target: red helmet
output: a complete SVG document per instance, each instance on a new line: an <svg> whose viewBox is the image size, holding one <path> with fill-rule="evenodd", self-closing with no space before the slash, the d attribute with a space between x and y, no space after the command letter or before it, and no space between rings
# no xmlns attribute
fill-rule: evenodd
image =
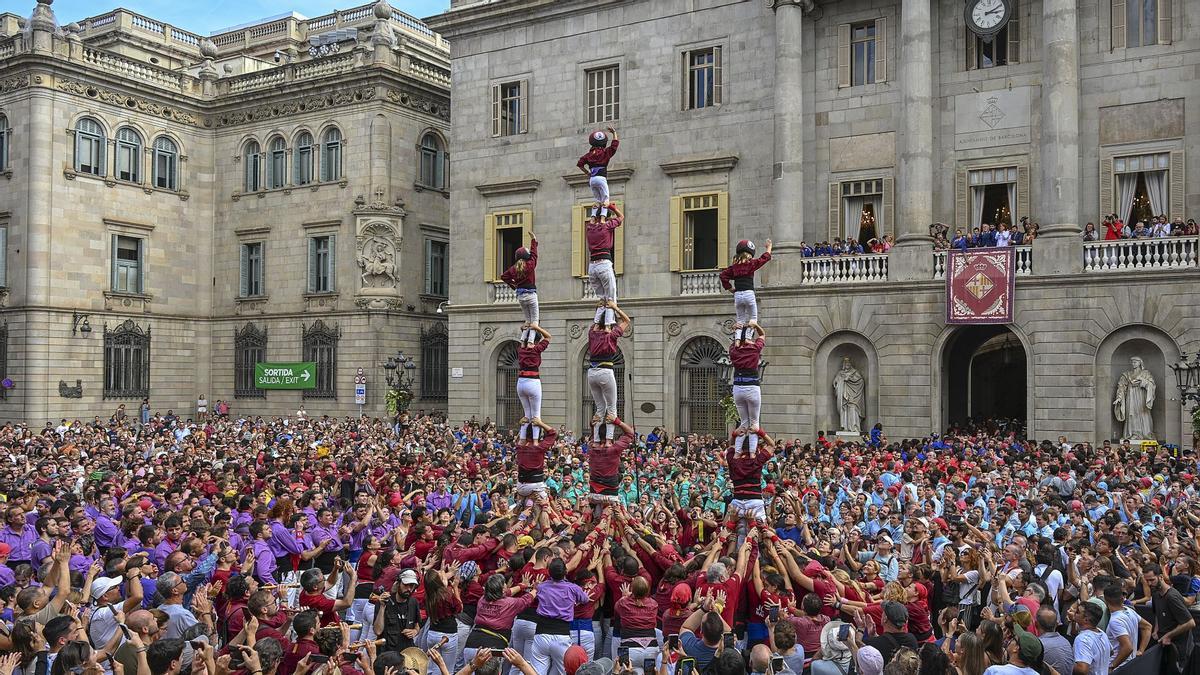
<svg viewBox="0 0 1200 675"><path fill-rule="evenodd" d="M603 131L594 131L589 138L589 142L592 147L603 148L608 145L608 135Z"/></svg>
<svg viewBox="0 0 1200 675"><path fill-rule="evenodd" d="M522 246L517 249L515 253L515 258L523 260L527 260L531 259L531 252L527 248Z"/></svg>
<svg viewBox="0 0 1200 675"><path fill-rule="evenodd" d="M754 243L749 240L741 240L737 242L736 253L740 254L744 252L753 255L756 249Z"/></svg>

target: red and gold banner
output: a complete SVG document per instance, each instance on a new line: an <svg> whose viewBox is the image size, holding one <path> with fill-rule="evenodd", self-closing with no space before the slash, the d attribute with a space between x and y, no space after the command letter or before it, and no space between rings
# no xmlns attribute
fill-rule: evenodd
<svg viewBox="0 0 1200 675"><path fill-rule="evenodd" d="M948 252L946 271L946 323L951 324L1007 324L1013 321L1013 307L1015 283L1015 253L1012 248L996 247L963 251L954 249Z"/></svg>

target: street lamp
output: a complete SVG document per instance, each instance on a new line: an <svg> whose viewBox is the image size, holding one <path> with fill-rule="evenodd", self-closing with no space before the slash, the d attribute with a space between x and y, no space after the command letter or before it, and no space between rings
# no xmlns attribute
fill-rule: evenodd
<svg viewBox="0 0 1200 675"><path fill-rule="evenodd" d="M1196 353L1189 364L1186 354L1181 354L1181 360L1177 363L1169 365L1175 373L1180 394L1181 405L1186 407L1188 400L1200 404L1200 352Z"/></svg>
<svg viewBox="0 0 1200 675"><path fill-rule="evenodd" d="M437 314L444 314L444 308L448 305L448 301L443 301L438 304L436 311Z"/></svg>
<svg viewBox="0 0 1200 675"><path fill-rule="evenodd" d="M386 404L389 412L397 415L406 411L413 398L412 388L416 366L414 359L398 350L396 355L388 357L381 367L385 369L385 380L388 387L388 391Z"/></svg>

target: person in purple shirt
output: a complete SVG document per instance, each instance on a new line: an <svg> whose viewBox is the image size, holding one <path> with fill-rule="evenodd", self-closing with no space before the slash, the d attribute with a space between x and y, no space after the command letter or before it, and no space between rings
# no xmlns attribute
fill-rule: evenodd
<svg viewBox="0 0 1200 675"><path fill-rule="evenodd" d="M571 644L570 629L576 606L590 602L588 595L576 584L565 579L567 571L565 562L558 557L550 563L548 570L550 578L537 586L537 611L536 632L528 647L530 664L537 673L550 672L553 663L555 672L561 672L563 665L563 656Z"/></svg>
<svg viewBox="0 0 1200 675"><path fill-rule="evenodd" d="M450 508L453 502L453 498L447 487L446 479L444 477L439 479L437 488L429 492L426 497L426 507L431 513L435 513L441 509L446 509Z"/></svg>
<svg viewBox="0 0 1200 675"><path fill-rule="evenodd" d="M5 518L7 526L0 530L0 543L8 544L11 550L7 565L13 569L22 564L32 564L32 547L38 538L35 528L27 523L24 508L15 505L8 508L5 513Z"/></svg>
<svg viewBox="0 0 1200 675"><path fill-rule="evenodd" d="M35 530L39 536L38 540L34 542L31 548L31 564L36 574L42 564L47 564L52 555L55 543L60 535L59 521L54 517L43 516L35 524Z"/></svg>
<svg viewBox="0 0 1200 675"><path fill-rule="evenodd" d="M94 517L95 521L94 535L98 546L105 550L118 545L121 539L120 529L115 520L116 507L112 499L103 496L100 501L99 510Z"/></svg>
<svg viewBox="0 0 1200 675"><path fill-rule="evenodd" d="M334 522L334 515L331 509L322 507L317 512L315 525L311 526L306 536L308 549L317 549L323 540L326 544L323 551L317 558L316 565L326 574L330 574L333 570L334 559L346 548L342 536L346 533L347 527L338 528Z"/></svg>
<svg viewBox="0 0 1200 675"><path fill-rule="evenodd" d="M278 583L275 577L277 568L276 557L268 542L273 536L271 528L265 522L257 521L250 524L250 535L253 541L251 549L254 554L255 562L253 575L262 585L274 585Z"/></svg>
<svg viewBox="0 0 1200 675"><path fill-rule="evenodd" d="M179 516L173 515L167 518L164 523L165 537L154 547L151 559L160 569L164 569L166 557L178 548L183 533L182 520Z"/></svg>
<svg viewBox="0 0 1200 675"><path fill-rule="evenodd" d="M11 548L8 544L0 543L0 587L9 586L15 584L16 580L15 573L7 564L8 557L11 552Z"/></svg>

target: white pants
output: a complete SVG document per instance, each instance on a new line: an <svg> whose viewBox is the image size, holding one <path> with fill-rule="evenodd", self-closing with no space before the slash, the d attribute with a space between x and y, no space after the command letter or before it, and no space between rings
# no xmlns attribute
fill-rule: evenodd
<svg viewBox="0 0 1200 675"><path fill-rule="evenodd" d="M731 499L729 510L740 518L745 517L765 522L766 518L764 502L762 499Z"/></svg>
<svg viewBox="0 0 1200 675"><path fill-rule="evenodd" d="M745 326L752 321L757 322L758 316L758 312L755 291L751 290L743 290L734 292L735 315L737 323ZM748 329L742 332L743 339L753 339L753 329Z"/></svg>
<svg viewBox="0 0 1200 675"><path fill-rule="evenodd" d="M375 610L369 599L355 599L351 606L350 611L352 622L361 624L362 628L358 631L357 635L352 635L352 641L355 642L374 640L376 637L373 626L374 622Z"/></svg>
<svg viewBox="0 0 1200 675"><path fill-rule="evenodd" d="M536 632L536 625L534 622L518 618L514 620L511 635L510 646L524 657L527 662L531 662L531 642ZM520 671L513 667L509 669L510 675L521 675Z"/></svg>
<svg viewBox="0 0 1200 675"><path fill-rule="evenodd" d="M751 454L757 451L758 434L750 433L758 426L761 407L761 390L759 385L734 385L732 389L733 400L738 411L740 420L739 428L748 430L746 435L737 437L735 444L735 452L741 452L744 444L748 439Z"/></svg>
<svg viewBox="0 0 1200 675"><path fill-rule="evenodd" d="M448 665L454 662L457 656L458 644L458 638L457 633L443 633L431 630L428 633L426 645L426 649L433 649L445 637L449 639L438 650L441 655L444 662ZM428 675L441 675L440 668L431 659L428 668Z"/></svg>
<svg viewBox="0 0 1200 675"><path fill-rule="evenodd" d="M525 322L532 324L538 324L540 319L540 312L537 292L522 292L518 291L516 295L524 317ZM532 342L533 338L537 333L531 328L522 331L521 338L521 342Z"/></svg>
<svg viewBox="0 0 1200 675"><path fill-rule="evenodd" d="M471 625L464 624L461 620L457 620L457 633L456 646L457 646L454 664L452 666L447 662L450 667L452 672L456 673L461 669L464 664L463 660L465 651L464 647L472 629Z"/></svg>
<svg viewBox="0 0 1200 675"><path fill-rule="evenodd" d="M542 387L540 378L528 378L520 377L517 382L516 391L524 412L524 416L531 421L536 418L540 418L542 398ZM541 429L535 426L534 434L539 438Z"/></svg>
<svg viewBox="0 0 1200 675"><path fill-rule="evenodd" d="M652 659L657 660L660 650L658 646L650 647L630 647L629 652L629 660L636 672L640 673L644 673L643 667L644 663L647 659ZM653 675L653 671L649 674Z"/></svg>
<svg viewBox="0 0 1200 675"><path fill-rule="evenodd" d="M597 658L596 651L596 637L599 632L599 626L598 622L593 621L591 631L575 629L571 629L571 643L582 647L586 653L589 661Z"/></svg>
<svg viewBox="0 0 1200 675"><path fill-rule="evenodd" d="M589 178L589 186L597 203L604 209L610 200L610 192L607 177L603 175L594 175Z"/></svg>
<svg viewBox="0 0 1200 675"><path fill-rule="evenodd" d="M566 635L557 635L537 634L532 638L530 652L532 659L527 659L535 672L541 675L564 675L563 658L566 651L572 644L570 636Z"/></svg>
<svg viewBox="0 0 1200 675"><path fill-rule="evenodd" d="M528 497L535 494L546 494L546 486L544 482L538 482L536 483L518 483L516 490L518 495L522 497Z"/></svg>
<svg viewBox="0 0 1200 675"><path fill-rule="evenodd" d="M587 379L590 393L593 399L595 414L600 420L595 427L593 441L600 441L599 432L601 424L605 424L607 438L611 438L613 434L613 425L605 421L610 414L615 418L617 414L618 392L614 369L593 367L589 369Z"/></svg>
<svg viewBox="0 0 1200 675"><path fill-rule="evenodd" d="M588 272L590 283L597 299L611 300L615 303L617 299L616 279L612 260L596 260L589 263ZM612 308L597 307L593 323L615 324L615 312Z"/></svg>

